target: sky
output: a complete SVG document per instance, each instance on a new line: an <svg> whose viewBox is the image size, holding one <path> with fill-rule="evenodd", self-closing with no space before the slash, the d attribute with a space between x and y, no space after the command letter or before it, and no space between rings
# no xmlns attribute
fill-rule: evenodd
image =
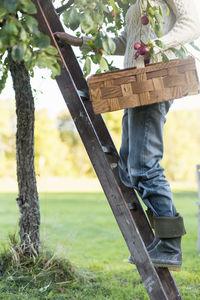
<svg viewBox="0 0 200 300"><path fill-rule="evenodd" d="M58 113L62 110L66 109L66 106L60 91L55 80L50 79L50 73L48 70L44 70L36 69L34 78L31 79L31 82L34 93L36 110L43 109L43 108L47 110L52 118L55 118ZM171 108L172 110L185 109L195 109L200 108L200 95L195 96L187 97L181 99L175 100ZM6 86L4 90L0 96L0 100L9 99L14 99L14 92L12 86L12 81L9 76ZM189 49L195 57L197 57L196 63L198 72L200 79L200 52L194 51L190 47ZM114 62L117 67L123 68L123 57L113 57ZM200 11L200 0L194 0L198 2L197 3L198 10ZM200 37L195 43L200 47ZM78 49L74 48L75 53L78 55Z"/></svg>

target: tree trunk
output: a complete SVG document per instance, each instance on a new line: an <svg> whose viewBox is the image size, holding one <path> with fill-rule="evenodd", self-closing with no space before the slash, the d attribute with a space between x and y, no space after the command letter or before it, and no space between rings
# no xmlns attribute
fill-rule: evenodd
<svg viewBox="0 0 200 300"><path fill-rule="evenodd" d="M13 82L13 86L15 91L16 104L17 124L16 145L17 177L19 194L17 200L16 198L19 207L20 215L19 223L21 244L24 254L37 256L39 252L40 238L40 212L35 173L34 160L34 101L30 83L30 76L23 63L17 63L13 61L10 52L9 53L10 70Z"/></svg>

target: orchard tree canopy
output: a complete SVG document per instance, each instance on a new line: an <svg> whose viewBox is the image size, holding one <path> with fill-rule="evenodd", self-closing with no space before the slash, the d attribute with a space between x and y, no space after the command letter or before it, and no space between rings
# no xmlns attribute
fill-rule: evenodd
<svg viewBox="0 0 200 300"><path fill-rule="evenodd" d="M63 16L62 20L67 28L71 29L78 37L82 36L86 36L90 37L88 44L89 47L81 47L82 55L81 60L85 61L84 70L87 76L91 70L91 62L100 66L97 72L100 72L115 69L107 60L105 56L113 53L115 49L115 45L110 37L118 36L123 29L125 22L125 16L129 7L139 1L141 8L141 28L149 23L158 39L155 43L157 47L159 47L164 62L168 60L168 59L163 50L165 46L159 39L163 34L164 14L162 7L160 5L158 0L109 0L64 0L58 1L52 0L56 5L60 4L60 7L56 11ZM184 58L187 52L184 46L181 46L179 50L172 48L171 49L177 57ZM153 47L156 46L149 40L147 40L146 45L148 47L150 56L152 57L154 61L157 61L157 57L154 53ZM168 15L170 11L166 3L167 13ZM143 43L143 41L135 41L139 42Z"/></svg>
<svg viewBox="0 0 200 300"><path fill-rule="evenodd" d="M38 24L36 20L33 16L36 12L36 8L31 0L0 0L0 93L3 89L7 78L9 68L8 53L8 49L12 49L11 55L13 60L19 63L23 60L27 70L32 71L35 66L42 68L49 68L52 73L52 78L59 74L60 70L59 65L57 62L57 52L56 48L50 45L50 38L42 33L38 30Z"/></svg>

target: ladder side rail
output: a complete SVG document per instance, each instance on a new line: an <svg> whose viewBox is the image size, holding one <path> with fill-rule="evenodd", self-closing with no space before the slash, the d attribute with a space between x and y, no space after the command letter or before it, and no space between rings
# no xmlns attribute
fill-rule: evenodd
<svg viewBox="0 0 200 300"><path fill-rule="evenodd" d="M139 229L145 243L147 245L151 243L154 237L151 228L148 223L142 207L140 203L134 190L126 188L119 178L118 173L118 167L113 170L118 181L119 186L123 191L124 196L127 202L131 204L135 209L130 211L136 219L138 229ZM108 154L108 158L111 166L118 165L119 156L115 146L105 123L101 115L95 115L93 112L92 106L90 101L84 101L85 107L93 125L98 136L101 142L102 146L110 147L112 150L112 154ZM80 89L88 90L88 86L83 76L83 73L71 47L65 43L65 47L59 47L66 64L75 83L77 88ZM40 1L40 5L41 5L52 31L54 32L59 31L64 31L63 27L51 2L47 0L43 1ZM49 32L46 26L41 26L41 22L39 23L41 31L42 31L49 35Z"/></svg>
<svg viewBox="0 0 200 300"><path fill-rule="evenodd" d="M165 285L167 290L171 289L171 294L170 298L169 298L170 300L173 299L181 299L181 295L180 297L179 292L177 295L177 286L176 288L175 283L168 270L160 269L162 270L158 270L158 273L160 277L162 280L166 280L166 278L168 278L167 282L164 283L164 287ZM172 291L175 287L175 295ZM125 190L127 190L126 187ZM169 272L164 272L167 271ZM133 196L133 193L132 194Z"/></svg>
<svg viewBox="0 0 200 300"><path fill-rule="evenodd" d="M56 79L65 99L68 104L68 107L75 121L76 126L82 139L94 168L102 186L114 215L130 251L135 259L136 265L151 299L167 299L163 288L159 278L150 260L146 251L145 246L141 238L137 233L137 228L123 196L110 168L110 166L102 150L101 145L91 123L89 123L87 113L84 108L84 106L81 107L81 99L78 99L78 95L74 91L69 94L65 87L65 80L67 80L65 69L62 75ZM73 99L72 109L68 98ZM77 116L77 111L79 112L79 116Z"/></svg>
<svg viewBox="0 0 200 300"><path fill-rule="evenodd" d="M135 223L130 212L111 170L98 138L95 133L93 126L84 107L83 103L79 96L74 83L70 75L62 62L60 62L61 70L61 74L56 79L64 98L70 112L90 158L93 163L94 168L99 178L105 193L109 201L110 206L127 244L129 249L135 260L137 268L143 281L151 300L152 299L168 299L163 288L160 280L147 253L145 246L139 234Z"/></svg>

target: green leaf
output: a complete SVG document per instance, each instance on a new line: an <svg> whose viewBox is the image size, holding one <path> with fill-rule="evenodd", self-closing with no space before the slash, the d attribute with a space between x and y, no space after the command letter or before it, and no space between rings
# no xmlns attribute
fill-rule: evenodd
<svg viewBox="0 0 200 300"><path fill-rule="evenodd" d="M183 44L180 49L180 51L182 54L183 59L185 59L187 57L188 53L188 52L185 46Z"/></svg>
<svg viewBox="0 0 200 300"><path fill-rule="evenodd" d="M95 49L102 49L103 45L102 46L103 42L102 36L100 32L99 31L95 39L94 44Z"/></svg>
<svg viewBox="0 0 200 300"><path fill-rule="evenodd" d="M162 16L157 12L155 12L155 18L158 23L161 23L162 21Z"/></svg>
<svg viewBox="0 0 200 300"><path fill-rule="evenodd" d="M26 50L26 46L25 45L21 43L22 44L15 45L12 49L12 56L13 60L17 62L21 62L23 59L25 55Z"/></svg>
<svg viewBox="0 0 200 300"><path fill-rule="evenodd" d="M154 62L158 62L158 59L152 48L151 48L149 52L150 57L152 58Z"/></svg>
<svg viewBox="0 0 200 300"><path fill-rule="evenodd" d="M79 27L80 23L80 17L75 7L72 7L72 8L65 12L63 18L65 24L68 24L68 28L69 26L72 30L76 30Z"/></svg>
<svg viewBox="0 0 200 300"><path fill-rule="evenodd" d="M58 53L57 49L53 46L49 45L45 50L45 52L51 55L57 55Z"/></svg>
<svg viewBox="0 0 200 300"><path fill-rule="evenodd" d="M1 17L6 16L7 12L7 11L4 7L0 7L0 18L3 18Z"/></svg>
<svg viewBox="0 0 200 300"><path fill-rule="evenodd" d="M25 12L29 14L33 14L37 13L37 10L35 6L32 1L28 0L20 0L20 4L21 2L23 12Z"/></svg>
<svg viewBox="0 0 200 300"><path fill-rule="evenodd" d="M164 17L164 13L163 10L161 6L159 6L159 13L163 20Z"/></svg>
<svg viewBox="0 0 200 300"><path fill-rule="evenodd" d="M85 64L83 70L84 68L84 72L87 77L88 73L89 75L91 71L91 61L89 57L87 57L85 61Z"/></svg>
<svg viewBox="0 0 200 300"><path fill-rule="evenodd" d="M108 42L108 38L106 37L105 36L102 40L102 45L103 49L106 53L107 54L111 53L110 52L110 50Z"/></svg>
<svg viewBox="0 0 200 300"><path fill-rule="evenodd" d="M103 49L106 53L107 55L112 54L115 50L115 46L116 48L115 44L111 38L105 37L102 39L102 43Z"/></svg>
<svg viewBox="0 0 200 300"><path fill-rule="evenodd" d="M20 33L20 39L25 42L27 39L27 33L22 26Z"/></svg>
<svg viewBox="0 0 200 300"><path fill-rule="evenodd" d="M97 35L99 26L98 23L97 24L94 17L93 19L94 15L89 13L89 11L87 11L83 14L85 15L81 15L81 27L82 31L86 33L87 34L91 33L93 36L96 35Z"/></svg>
<svg viewBox="0 0 200 300"><path fill-rule="evenodd" d="M170 12L169 6L166 4L165 3L167 11L166 14L166 16L169 16Z"/></svg>
<svg viewBox="0 0 200 300"><path fill-rule="evenodd" d="M117 1L111 0L110 0L110 4L115 12L118 13L119 13L119 10L115 3Z"/></svg>
<svg viewBox="0 0 200 300"><path fill-rule="evenodd" d="M151 25L154 30L155 30L155 22L151 15L148 14L148 17Z"/></svg>
<svg viewBox="0 0 200 300"><path fill-rule="evenodd" d="M3 30L6 34L10 36L12 35L16 36L18 34L18 30L15 22L13 21L11 21L5 25L3 29Z"/></svg>
<svg viewBox="0 0 200 300"><path fill-rule="evenodd" d="M165 46L163 42L159 40L155 40L155 42L156 46L157 46L164 49L165 47Z"/></svg>
<svg viewBox="0 0 200 300"><path fill-rule="evenodd" d="M110 38L108 38L108 44L110 49L110 53L113 54L114 53L116 49L116 45L112 39Z"/></svg>
<svg viewBox="0 0 200 300"><path fill-rule="evenodd" d="M168 62L169 60L169 59L166 54L162 51L161 50L162 61L164 62Z"/></svg>
<svg viewBox="0 0 200 300"><path fill-rule="evenodd" d="M94 64L99 64L102 56L98 53L96 51L95 55L91 55L91 58Z"/></svg>
<svg viewBox="0 0 200 300"><path fill-rule="evenodd" d="M30 33L36 34L38 31L38 23L36 19L31 16L24 14L23 15L25 25Z"/></svg>
<svg viewBox="0 0 200 300"><path fill-rule="evenodd" d="M34 65L34 60L33 55L30 49L27 48L27 50L23 59L25 63L25 65L27 69L28 70L32 70L32 69Z"/></svg>
<svg viewBox="0 0 200 300"><path fill-rule="evenodd" d="M171 50L175 55L177 57L180 59L185 59L186 58L186 54L185 51L181 50L181 48L179 49L173 48L169 48L169 50Z"/></svg>
<svg viewBox="0 0 200 300"><path fill-rule="evenodd" d="M3 68L5 69L1 70L2 76L1 74L0 83L0 95L1 93L5 87L8 76L8 68Z"/></svg>
<svg viewBox="0 0 200 300"><path fill-rule="evenodd" d="M155 13L153 7L149 7L148 12L151 16L154 16Z"/></svg>
<svg viewBox="0 0 200 300"><path fill-rule="evenodd" d="M50 67L51 73L51 78L54 79L55 79L55 77L60 75L61 70L60 69L60 65L56 62Z"/></svg>
<svg viewBox="0 0 200 300"><path fill-rule="evenodd" d="M100 66L101 72L105 71L109 71L109 69L107 61L105 58L101 57L100 62Z"/></svg>
<svg viewBox="0 0 200 300"><path fill-rule="evenodd" d="M3 7L8 10L9 13L15 13L17 8L18 2L19 1L13 0L4 0L3 3Z"/></svg>
<svg viewBox="0 0 200 300"><path fill-rule="evenodd" d="M49 36L45 35L41 33L39 33L41 34L37 37L35 46L41 49L45 49L45 48L49 47L50 43L50 39Z"/></svg>
<svg viewBox="0 0 200 300"><path fill-rule="evenodd" d="M159 24L155 24L155 30L154 28L156 36L159 38L161 38L163 35L162 26Z"/></svg>

